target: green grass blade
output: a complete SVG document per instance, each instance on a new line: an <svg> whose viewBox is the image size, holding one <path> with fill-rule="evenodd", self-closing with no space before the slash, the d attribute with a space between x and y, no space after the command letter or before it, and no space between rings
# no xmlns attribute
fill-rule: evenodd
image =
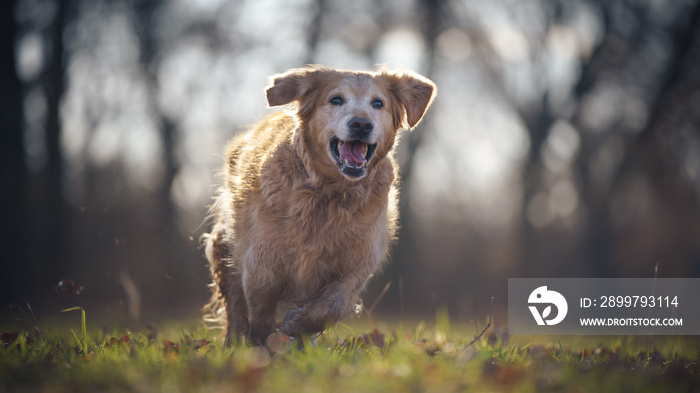
<svg viewBox="0 0 700 393"><path fill-rule="evenodd" d="M87 354L87 348L88 350L87 343L87 339L86 318L86 314L85 310L81 307L81 327L82 331L83 347L85 351L86 356Z"/></svg>
<svg viewBox="0 0 700 393"><path fill-rule="evenodd" d="M79 346L86 356L88 347L87 342L86 314L85 309L79 306L75 306L77 307L73 307L66 309L60 311L62 312L81 311L81 326L82 340L80 340ZM71 331L77 341L77 337L72 329Z"/></svg>
<svg viewBox="0 0 700 393"><path fill-rule="evenodd" d="M79 340L73 329L71 329L71 334L72 332L73 337L76 342L78 346L85 355L87 354L87 352L85 348L83 343Z"/></svg>

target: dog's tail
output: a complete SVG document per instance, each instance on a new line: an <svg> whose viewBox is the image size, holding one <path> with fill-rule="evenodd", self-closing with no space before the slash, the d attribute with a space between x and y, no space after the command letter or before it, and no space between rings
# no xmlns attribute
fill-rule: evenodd
<svg viewBox="0 0 700 393"><path fill-rule="evenodd" d="M224 184L218 189L214 202L209 208L208 213L202 224L213 223L212 232L201 234L200 243L208 262L213 280L209 285L212 294L210 300L202 309L204 313L204 322L211 329L226 329L229 324L227 312L227 300L224 293L230 285L234 285L226 276L234 268L232 247L233 243L233 216L230 204L233 198L230 189L231 185L227 181L230 177L230 173L237 162L240 150L235 140L229 145L227 156L228 163L218 175Z"/></svg>
<svg viewBox="0 0 700 393"><path fill-rule="evenodd" d="M202 309L204 313L203 319L208 328L215 329L224 329L226 323L225 306L223 296L219 285L221 278L221 261L215 259L214 252L214 242L216 235L209 233L204 233L200 239L205 249L205 255L208 261L212 275L213 281L207 286L211 288L212 294L210 300Z"/></svg>
<svg viewBox="0 0 700 393"><path fill-rule="evenodd" d="M204 253L209 265L213 281L208 285L211 289L212 294L210 300L202 309L204 313L204 320L208 327L213 328L223 328L227 325L225 299L222 290L224 286L224 276L227 266L232 263L232 254L230 248L232 241L230 231L233 224L226 221L230 214L226 214L224 203L226 199L226 190L222 188L214 203L210 208L206 221L212 220L214 224L211 233L205 233L200 236L200 244L204 249Z"/></svg>

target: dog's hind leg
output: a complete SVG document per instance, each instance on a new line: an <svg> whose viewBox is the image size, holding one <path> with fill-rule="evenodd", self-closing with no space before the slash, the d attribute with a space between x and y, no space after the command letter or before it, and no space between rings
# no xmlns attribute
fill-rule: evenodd
<svg viewBox="0 0 700 393"><path fill-rule="evenodd" d="M222 320L225 316L226 344L231 345L234 341L243 339L249 329L248 310L243 291L240 268L236 264L232 257L230 241L226 235L225 227L217 224L211 233L204 235L206 243L206 254L214 281L212 285L212 298L206 308L216 319Z"/></svg>

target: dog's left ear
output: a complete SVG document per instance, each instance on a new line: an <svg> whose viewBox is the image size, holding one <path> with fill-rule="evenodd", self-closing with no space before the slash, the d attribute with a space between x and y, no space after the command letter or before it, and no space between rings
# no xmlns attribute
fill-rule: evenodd
<svg viewBox="0 0 700 393"><path fill-rule="evenodd" d="M420 121L437 94L437 87L432 81L418 74L408 71L397 73L385 73L384 76L389 78L390 89L396 100L400 103L403 108L395 108L394 121L397 128L414 128Z"/></svg>
<svg viewBox="0 0 700 393"><path fill-rule="evenodd" d="M301 98L303 94L309 90L313 85L311 76L318 74L323 70L322 66L310 65L305 67L289 70L282 74L274 75L270 77L270 85L266 88L266 93L268 104L271 107L287 104Z"/></svg>

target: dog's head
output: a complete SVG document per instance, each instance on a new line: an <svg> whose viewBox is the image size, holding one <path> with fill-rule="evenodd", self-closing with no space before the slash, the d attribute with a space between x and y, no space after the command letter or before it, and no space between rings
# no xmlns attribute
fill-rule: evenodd
<svg viewBox="0 0 700 393"><path fill-rule="evenodd" d="M357 180L362 178L392 149L397 131L402 128L413 128L418 124L435 96L437 88L430 80L412 72L392 72L384 70L373 72L340 71L319 66L308 66L271 77L271 85L267 89L267 98L269 106L277 106L297 102L296 112L301 125L303 146L312 157L317 170L330 175L342 174L346 179Z"/></svg>

